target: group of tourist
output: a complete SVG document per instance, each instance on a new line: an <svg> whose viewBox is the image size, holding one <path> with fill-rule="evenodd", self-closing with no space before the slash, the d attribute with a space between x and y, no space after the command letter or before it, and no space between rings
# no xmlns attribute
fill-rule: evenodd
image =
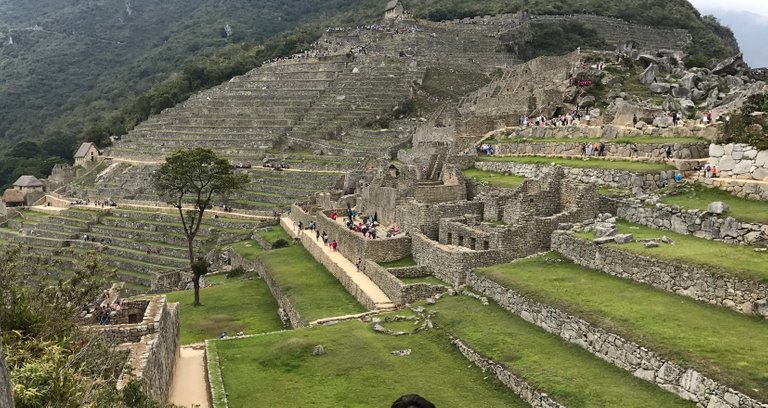
<svg viewBox="0 0 768 408"><path fill-rule="evenodd" d="M581 156L588 158L593 156L602 157L606 156L605 155L606 144L603 140L598 143L583 143L581 147Z"/></svg>
<svg viewBox="0 0 768 408"><path fill-rule="evenodd" d="M484 144L476 146L476 151L477 155L483 155L490 156L495 154L495 149L494 145L490 144Z"/></svg>
<svg viewBox="0 0 768 408"><path fill-rule="evenodd" d="M533 118L526 116L519 117L519 125L523 127L532 127L534 126L539 127L550 126L559 127L573 125L577 125L581 123L582 118L584 119L587 125L589 125L590 117L589 107L583 110L577 109L568 114L559 115L548 118L544 115L540 115Z"/></svg>
<svg viewBox="0 0 768 408"><path fill-rule="evenodd" d="M89 316L96 316L99 325L108 325L111 323L111 319L121 310L121 300L116 300L112 303L111 298L112 294L110 290L105 289L102 294L99 300L97 300L90 304L84 304L80 313L80 317L84 319Z"/></svg>
<svg viewBox="0 0 768 408"><path fill-rule="evenodd" d="M97 207L102 207L100 208L109 207L117 207L117 202L111 198L106 200L96 200L92 203ZM87 206L91 204L91 200L87 198L85 199L78 199L70 201L70 205L82 205Z"/></svg>
<svg viewBox="0 0 768 408"><path fill-rule="evenodd" d="M91 236L87 234L83 234L82 239L83 242L88 242L99 243L103 245L109 244L113 243L112 242L110 238L104 238L98 239L95 237Z"/></svg>

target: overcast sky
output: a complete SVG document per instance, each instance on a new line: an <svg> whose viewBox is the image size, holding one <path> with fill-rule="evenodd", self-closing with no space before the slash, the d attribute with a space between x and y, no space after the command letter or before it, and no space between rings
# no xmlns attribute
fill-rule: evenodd
<svg viewBox="0 0 768 408"><path fill-rule="evenodd" d="M768 1L764 0L726 0L728 1L720 0L688 0L699 9L721 9L743 11L747 11L768 17Z"/></svg>

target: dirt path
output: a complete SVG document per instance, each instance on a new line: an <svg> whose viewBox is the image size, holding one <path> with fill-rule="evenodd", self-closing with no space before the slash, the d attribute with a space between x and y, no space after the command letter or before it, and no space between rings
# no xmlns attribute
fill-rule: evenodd
<svg viewBox="0 0 768 408"><path fill-rule="evenodd" d="M176 405L192 408L192 407L211 408L211 405L208 399L208 394L205 369L205 346L202 344L194 344L196 345L182 346L174 370L174 376L171 388L169 402Z"/></svg>

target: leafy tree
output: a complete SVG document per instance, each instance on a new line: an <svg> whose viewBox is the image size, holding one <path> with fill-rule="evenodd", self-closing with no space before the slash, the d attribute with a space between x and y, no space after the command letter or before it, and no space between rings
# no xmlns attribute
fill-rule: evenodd
<svg viewBox="0 0 768 408"><path fill-rule="evenodd" d="M211 206L212 199L217 196L222 196L247 184L247 177L243 174L235 174L232 167L227 160L219 157L211 149L196 148L187 150L180 150L168 157L163 165L153 175L152 183L156 192L170 204L178 209L181 221L188 243L188 254L191 268L193 272L194 294L194 306L200 305L199 296L199 278L207 273L207 264L203 261L196 261L193 243L199 231L205 210ZM184 205L189 199L194 205L194 209L185 211Z"/></svg>

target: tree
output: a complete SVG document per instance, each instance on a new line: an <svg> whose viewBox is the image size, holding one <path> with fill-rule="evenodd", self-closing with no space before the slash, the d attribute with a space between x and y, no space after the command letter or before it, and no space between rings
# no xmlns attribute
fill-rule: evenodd
<svg viewBox="0 0 768 408"><path fill-rule="evenodd" d="M194 306L200 305L199 298L199 278L207 273L207 264L196 261L193 244L200 228L205 210L210 207L213 197L224 195L243 186L247 183L247 176L243 174L236 174L227 160L219 157L211 149L196 148L187 150L180 150L168 157L160 169L153 174L152 181L153 186L159 196L178 209L181 221L187 240L190 265L193 272L194 294ZM184 202L190 202L194 204L194 209L185 211Z"/></svg>

